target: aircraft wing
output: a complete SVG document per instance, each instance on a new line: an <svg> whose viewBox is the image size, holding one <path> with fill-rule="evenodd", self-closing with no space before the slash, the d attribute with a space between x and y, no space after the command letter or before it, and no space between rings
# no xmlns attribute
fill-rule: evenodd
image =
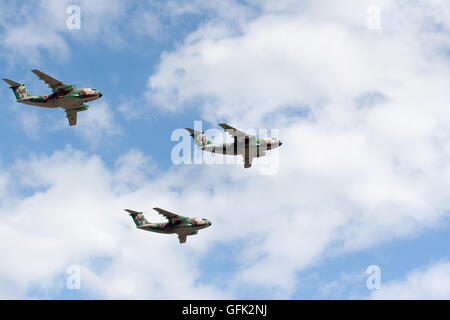
<svg viewBox="0 0 450 320"><path fill-rule="evenodd" d="M73 110L66 110L66 116L68 120L70 126L72 126L76 125L77 121L77 111Z"/></svg>
<svg viewBox="0 0 450 320"><path fill-rule="evenodd" d="M42 80L47 83L50 88L55 92L56 87L57 87L64 84L64 83L50 76L39 70L35 69L32 69L34 70L30 70L34 73Z"/></svg>
<svg viewBox="0 0 450 320"><path fill-rule="evenodd" d="M185 243L187 238L187 234L185 233L178 233L179 244L180 243Z"/></svg>
<svg viewBox="0 0 450 320"><path fill-rule="evenodd" d="M244 164L244 168L249 168L251 167L254 156L250 154L251 155L243 155Z"/></svg>
<svg viewBox="0 0 450 320"><path fill-rule="evenodd" d="M241 138L249 137L249 135L244 132L239 130L224 123L220 123L219 126L220 126L227 132L234 137L243 137Z"/></svg>
<svg viewBox="0 0 450 320"><path fill-rule="evenodd" d="M160 214L164 216L165 216L172 224L175 219L182 218L182 216L176 214L165 210L160 208L152 208L155 210Z"/></svg>
<svg viewBox="0 0 450 320"><path fill-rule="evenodd" d="M256 154L249 152L248 153L242 154L244 162L244 168L250 168L252 164L254 157L263 157L266 155L266 152L262 152L257 156Z"/></svg>

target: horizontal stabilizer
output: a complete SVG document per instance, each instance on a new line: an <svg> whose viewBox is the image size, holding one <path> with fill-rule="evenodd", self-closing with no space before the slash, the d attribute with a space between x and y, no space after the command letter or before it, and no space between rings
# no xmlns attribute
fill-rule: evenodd
<svg viewBox="0 0 450 320"><path fill-rule="evenodd" d="M194 143L199 147L202 147L208 144L211 144L212 142L204 133L204 132L197 131L189 128L185 128L190 134L193 138L194 139Z"/></svg>
<svg viewBox="0 0 450 320"><path fill-rule="evenodd" d="M148 222L142 212L138 212L133 210L127 209L123 209L128 212L133 219L133 220L138 228L139 227L143 225L148 224Z"/></svg>
<svg viewBox="0 0 450 320"><path fill-rule="evenodd" d="M12 87L20 87L22 84L19 83L8 79L3 78L3 80L7 83Z"/></svg>
<svg viewBox="0 0 450 320"><path fill-rule="evenodd" d="M8 84L15 94L16 100L20 102L23 99L30 97L31 95L28 91L25 85L8 79L3 78L4 81Z"/></svg>
<svg viewBox="0 0 450 320"><path fill-rule="evenodd" d="M193 137L194 135L197 136L203 133L189 128L185 128Z"/></svg>
<svg viewBox="0 0 450 320"><path fill-rule="evenodd" d="M129 209L123 209L126 211L131 215L137 215L143 212L139 212Z"/></svg>

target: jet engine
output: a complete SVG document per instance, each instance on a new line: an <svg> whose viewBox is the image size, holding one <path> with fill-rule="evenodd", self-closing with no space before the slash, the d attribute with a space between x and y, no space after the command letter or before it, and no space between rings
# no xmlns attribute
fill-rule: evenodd
<svg viewBox="0 0 450 320"><path fill-rule="evenodd" d="M62 93L71 91L76 88L75 87L74 85L69 85L71 84L67 85L65 84L59 87L55 88L55 91L58 93Z"/></svg>
<svg viewBox="0 0 450 320"><path fill-rule="evenodd" d="M78 112L84 111L88 110L89 106L84 104L82 105L78 108L77 109Z"/></svg>

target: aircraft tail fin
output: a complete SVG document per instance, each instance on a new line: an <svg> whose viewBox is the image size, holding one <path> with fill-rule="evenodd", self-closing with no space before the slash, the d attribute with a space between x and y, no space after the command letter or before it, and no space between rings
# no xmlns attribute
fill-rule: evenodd
<svg viewBox="0 0 450 320"><path fill-rule="evenodd" d="M194 139L194 143L199 147L202 147L212 143L212 141L202 132L194 130L189 128L185 128L190 134L193 138Z"/></svg>
<svg viewBox="0 0 450 320"><path fill-rule="evenodd" d="M132 218L137 227L147 224L149 224L149 223L145 217L142 212L139 212L128 209L123 209L126 211L127 211Z"/></svg>
<svg viewBox="0 0 450 320"><path fill-rule="evenodd" d="M15 95L17 100L23 99L28 97L31 96L31 95L25 85L8 79L3 78L4 81L9 84Z"/></svg>

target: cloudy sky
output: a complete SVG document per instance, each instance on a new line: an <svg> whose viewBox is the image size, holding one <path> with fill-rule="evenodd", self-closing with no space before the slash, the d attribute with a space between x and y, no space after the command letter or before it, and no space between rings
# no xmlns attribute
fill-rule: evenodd
<svg viewBox="0 0 450 320"><path fill-rule="evenodd" d="M18 104L6 83L1 84L0 150L0 298L123 299L356 299L425 298L450 299L450 79L450 3L445 0L349 0L345 1L305 0L124 1L44 0L0 4L0 76L26 84L32 94L48 94L48 87L29 71L36 68L77 87L95 87L105 94L78 117L78 126L69 128L62 109L44 109ZM263 159L256 159L249 170L237 165L175 164L171 156L178 142L170 138L177 129L194 126L194 121L201 121L205 131L223 121L244 130L277 129L284 146L277 150L277 172L262 175ZM123 208L143 210L150 221L165 221L150 209L157 206L183 215L209 218L214 224L180 246L176 237L139 231ZM71 4L81 8L80 30L67 28ZM79 270L81 289L67 287L73 269ZM374 289L368 272L379 269L381 287Z"/></svg>

